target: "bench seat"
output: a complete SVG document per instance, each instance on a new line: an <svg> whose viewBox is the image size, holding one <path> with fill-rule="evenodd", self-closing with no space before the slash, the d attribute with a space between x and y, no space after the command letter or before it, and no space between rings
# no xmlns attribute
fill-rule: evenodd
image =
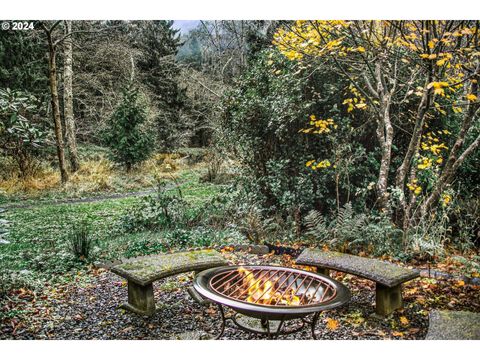
<svg viewBox="0 0 480 360"><path fill-rule="evenodd" d="M405 268L394 264L379 260L335 252L325 251L318 249L305 249L296 260L296 264L317 267L318 271L327 275L329 269L351 274L374 281L376 284L376 313L381 316L385 316L397 309L402 307L402 299L401 288L402 284L419 276L419 271Z"/></svg>
<svg viewBox="0 0 480 360"><path fill-rule="evenodd" d="M196 271L196 272L215 267L227 265L227 263L220 253L214 250L199 250L149 256L131 259L113 267L110 271L124 278L128 281L128 302L122 306L129 310L142 315L152 315L155 311L155 303L153 293L153 282L167 277L187 272Z"/></svg>

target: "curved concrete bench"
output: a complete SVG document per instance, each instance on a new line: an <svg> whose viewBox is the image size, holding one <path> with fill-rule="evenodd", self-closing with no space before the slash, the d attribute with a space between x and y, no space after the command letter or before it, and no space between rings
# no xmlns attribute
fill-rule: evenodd
<svg viewBox="0 0 480 360"><path fill-rule="evenodd" d="M432 310L429 314L429 328L426 336L426 340L480 340L480 313L476 313L464 311L446 311Z"/></svg>
<svg viewBox="0 0 480 360"><path fill-rule="evenodd" d="M227 265L225 260L220 253L214 250L200 250L196 251L191 251L157 255L132 259L111 268L111 271L128 280L128 302L122 306L129 310L142 315L152 315L155 311L155 304L152 283L157 280L182 273L194 271L201 271L210 268Z"/></svg>
<svg viewBox="0 0 480 360"><path fill-rule="evenodd" d="M330 269L351 274L374 281L376 284L376 313L381 316L385 316L397 309L402 307L402 284L419 276L419 271L404 268L394 264L375 259L366 258L337 252L329 252L316 249L305 249L296 260L296 264L317 267L319 272L328 275L328 269Z"/></svg>

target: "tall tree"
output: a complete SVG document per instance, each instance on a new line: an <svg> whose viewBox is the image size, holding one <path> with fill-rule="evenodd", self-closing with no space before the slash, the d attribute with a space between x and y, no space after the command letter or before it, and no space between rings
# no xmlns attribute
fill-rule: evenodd
<svg viewBox="0 0 480 360"><path fill-rule="evenodd" d="M123 97L109 120L109 128L105 135L105 142L111 149L112 157L114 161L124 166L128 172L138 163L148 158L153 149L153 138L144 126L147 120L145 105L140 102L139 91L131 83L123 92Z"/></svg>
<svg viewBox="0 0 480 360"><path fill-rule="evenodd" d="M32 94L43 103L46 100L45 91L49 79L46 76L48 72L48 67L45 61L45 47L44 40L40 38L36 32L26 31L0 31L0 88L23 91Z"/></svg>
<svg viewBox="0 0 480 360"><path fill-rule="evenodd" d="M278 21L262 20L249 21L243 20L220 20L218 21L201 21L200 25L190 33L190 37L198 40L201 44L201 59L203 70L207 72L226 83L230 83L246 69L248 61L252 56L261 50L271 45L273 33L279 22Z"/></svg>
<svg viewBox="0 0 480 360"><path fill-rule="evenodd" d="M164 148L173 148L179 145L182 138L182 122L180 117L184 99L184 91L178 86L179 68L175 58L180 42L177 30L172 28L173 21L158 20L153 21L137 21L132 24L133 45L142 52L142 56L138 59L137 65L140 80L147 85L153 96L154 102L158 110L156 121L158 130L157 143Z"/></svg>
<svg viewBox="0 0 480 360"><path fill-rule="evenodd" d="M65 161L65 153L63 135L61 116L60 110L58 89L57 68L56 60L57 56L58 40L54 41L53 34L54 30L60 25L61 21L55 21L52 25L42 22L40 23L46 37L48 48L49 81L50 88L52 112L54 124L56 143L57 153L62 185L68 181L68 174Z"/></svg>
<svg viewBox="0 0 480 360"><path fill-rule="evenodd" d="M102 141L102 133L107 128L107 120L122 97L120 89L131 80L131 58L133 57L136 63L138 58L142 55L140 51L134 47L128 32L129 23L117 21L74 21L72 25L74 34L73 61L73 71L74 75L73 84L75 125L76 129L77 141L98 143ZM135 85L143 90L145 86L136 78Z"/></svg>
<svg viewBox="0 0 480 360"><path fill-rule="evenodd" d="M458 169L465 159L480 146L480 138L477 134L467 142L467 134L474 135L477 131L480 107L478 84L480 73L478 53L480 34L479 21L299 21L279 30L275 37L275 45L290 59L296 61L321 60L329 63L333 71L348 82L348 96L344 101L348 111L366 111L376 123L376 132L381 154L377 183L378 204L381 209L390 210L390 199L397 201L400 205L396 210L399 221L405 231L418 218L418 214L426 215L442 197L447 200L449 195L444 192L452 182ZM451 121L441 127L430 120L443 118ZM397 162L401 165L395 170L391 168L393 155L398 155ZM322 126L324 120L318 120L310 131ZM397 174L393 183L388 176L393 173Z"/></svg>
<svg viewBox="0 0 480 360"><path fill-rule="evenodd" d="M68 36L72 31L72 21L66 20L64 23L64 34L67 36L63 42L64 67L63 78L63 95L64 109L65 131L66 143L72 172L76 172L79 168L79 162L76 139L76 129L74 116L73 99L73 41L72 36Z"/></svg>

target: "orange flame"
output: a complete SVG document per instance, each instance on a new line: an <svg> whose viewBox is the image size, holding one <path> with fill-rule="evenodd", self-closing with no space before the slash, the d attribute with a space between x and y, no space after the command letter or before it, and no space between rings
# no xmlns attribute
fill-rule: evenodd
<svg viewBox="0 0 480 360"><path fill-rule="evenodd" d="M255 277L251 271L242 267L237 270L244 276L243 280L243 284L241 292L246 293L246 301L248 302L269 305L300 305L300 297L295 295L295 290L290 287L285 291L277 288L278 286L278 278L270 279L268 275L264 280Z"/></svg>

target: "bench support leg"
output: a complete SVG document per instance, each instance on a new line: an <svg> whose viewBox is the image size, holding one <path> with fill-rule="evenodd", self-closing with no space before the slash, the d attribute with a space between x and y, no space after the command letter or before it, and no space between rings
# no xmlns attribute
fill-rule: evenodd
<svg viewBox="0 0 480 360"><path fill-rule="evenodd" d="M403 306L402 295L402 286L401 284L394 287L389 287L376 283L376 314L382 316L386 316L390 314L395 310L400 308Z"/></svg>
<svg viewBox="0 0 480 360"><path fill-rule="evenodd" d="M126 309L141 315L152 315L155 311L155 304L153 292L153 287L151 283L144 286L128 281L128 303L122 305L122 307Z"/></svg>
<svg viewBox="0 0 480 360"><path fill-rule="evenodd" d="M324 275L329 276L330 272L329 269L325 268L323 268L317 267L317 273Z"/></svg>

